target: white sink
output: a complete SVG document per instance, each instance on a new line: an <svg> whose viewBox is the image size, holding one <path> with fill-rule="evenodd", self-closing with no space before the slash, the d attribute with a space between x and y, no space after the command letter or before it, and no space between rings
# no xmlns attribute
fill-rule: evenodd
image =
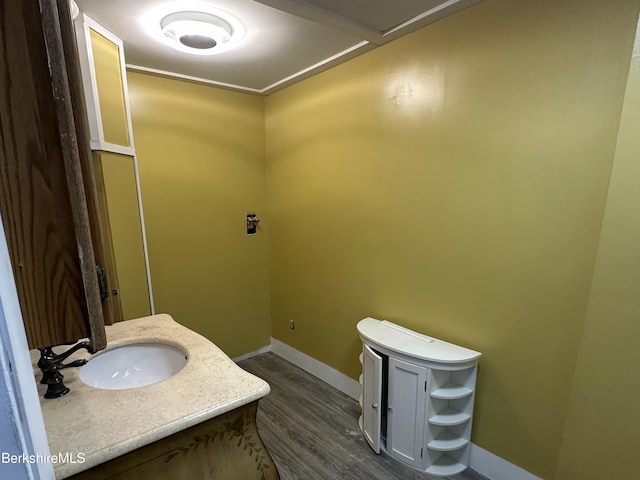
<svg viewBox="0 0 640 480"><path fill-rule="evenodd" d="M177 347L162 343L135 343L113 348L96 355L80 368L79 375L81 380L89 386L100 389L116 390L136 388L156 383L171 377L183 369L187 362L187 355Z"/></svg>

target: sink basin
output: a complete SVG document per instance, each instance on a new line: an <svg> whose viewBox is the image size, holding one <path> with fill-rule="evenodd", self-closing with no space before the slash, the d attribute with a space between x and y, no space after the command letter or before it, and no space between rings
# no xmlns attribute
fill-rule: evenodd
<svg viewBox="0 0 640 480"><path fill-rule="evenodd" d="M98 354L81 367L79 373L80 379L89 386L100 389L116 390L136 388L156 383L171 377L183 369L187 362L187 355L177 347L162 343L135 343L114 348Z"/></svg>

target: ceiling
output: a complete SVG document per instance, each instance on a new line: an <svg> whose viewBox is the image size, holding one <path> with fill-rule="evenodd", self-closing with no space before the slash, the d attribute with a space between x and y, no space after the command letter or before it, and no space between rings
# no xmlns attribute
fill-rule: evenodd
<svg viewBox="0 0 640 480"><path fill-rule="evenodd" d="M476 3L481 0L202 0L198 1L172 0L75 0L81 11L123 40L126 63L129 69L148 71L163 75L171 75L258 94L268 94L322 71ZM218 55L202 56L179 52L152 38L142 24L142 20L147 12L164 4L178 5L180 10L192 10L202 5L231 13L242 23L246 31L242 40L231 49Z"/></svg>

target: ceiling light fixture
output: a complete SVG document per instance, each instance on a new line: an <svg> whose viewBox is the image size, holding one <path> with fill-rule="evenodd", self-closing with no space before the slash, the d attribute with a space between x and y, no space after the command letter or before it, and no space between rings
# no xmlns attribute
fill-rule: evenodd
<svg viewBox="0 0 640 480"><path fill-rule="evenodd" d="M210 8L202 8L185 10L187 1L181 4L165 5L147 13L143 19L148 33L167 45L179 51L195 55L215 55L227 51L239 42L244 35L244 29L242 25L237 19L226 12Z"/></svg>

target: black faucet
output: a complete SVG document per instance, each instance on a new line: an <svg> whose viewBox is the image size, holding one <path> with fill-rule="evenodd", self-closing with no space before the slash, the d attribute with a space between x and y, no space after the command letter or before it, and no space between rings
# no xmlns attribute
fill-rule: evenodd
<svg viewBox="0 0 640 480"><path fill-rule="evenodd" d="M40 383L48 385L44 398L48 399L60 397L67 394L70 390L63 383L63 376L59 370L66 368L82 366L87 363L87 359L82 359L76 360L67 364L62 364L63 361L75 352L81 349L85 349L90 353L94 353L92 346L88 341L77 343L73 342L58 345L54 345L40 349L41 357L36 365L42 370L43 376ZM53 353L53 348L62 345L74 345L64 352L59 354Z"/></svg>

